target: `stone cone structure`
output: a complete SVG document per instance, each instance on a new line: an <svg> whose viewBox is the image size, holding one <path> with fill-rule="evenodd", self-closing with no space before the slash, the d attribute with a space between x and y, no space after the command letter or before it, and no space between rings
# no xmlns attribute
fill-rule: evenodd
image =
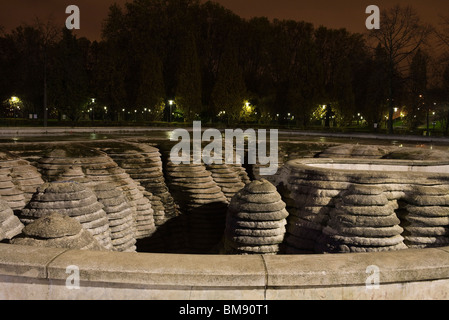
<svg viewBox="0 0 449 320"><path fill-rule="evenodd" d="M0 153L0 198L7 202L11 209L16 212L24 208L31 196L36 190L37 187L43 183L43 181L37 169L30 165L28 161L22 159L8 152L4 151Z"/></svg>
<svg viewBox="0 0 449 320"><path fill-rule="evenodd" d="M277 158L275 159L270 159L269 164L261 164L258 158L256 164L249 165L251 169L250 170L253 179L256 180L264 179L275 185L278 179L281 172L282 167L284 166L285 160L287 157L285 151L282 147L278 147ZM262 174L261 168L269 168L269 167L273 168L273 167L277 168L276 172L268 175L266 173ZM269 155L270 151L267 145L267 152Z"/></svg>
<svg viewBox="0 0 449 320"><path fill-rule="evenodd" d="M15 212L19 211L25 207L26 203L24 192L18 188L13 182L11 175L8 173L0 172L0 199L6 201L9 207Z"/></svg>
<svg viewBox="0 0 449 320"><path fill-rule="evenodd" d="M36 168L28 164L24 164L17 167L13 168L11 174L12 180L19 190L22 190L24 194L24 198L26 203L31 200L32 196L36 191L38 187L44 183L44 181L39 173Z"/></svg>
<svg viewBox="0 0 449 320"><path fill-rule="evenodd" d="M324 158L344 158L351 159L355 158L374 159L379 159L383 157L391 151L393 147L378 146L372 145L346 144L341 145L333 146L326 149L322 151L319 155L319 157Z"/></svg>
<svg viewBox="0 0 449 320"><path fill-rule="evenodd" d="M110 175L114 173L113 170L119 167L110 157L109 159L106 154L91 148L84 146L86 145L71 144L64 146L57 146L43 151L44 156L37 160L36 166L41 173L43 178L47 182L49 182L61 180L61 176L65 174L68 170L75 168L79 168L83 171L84 175L88 175L88 170L96 171L94 170L102 170L106 171L110 170L108 174L102 173L105 175Z"/></svg>
<svg viewBox="0 0 449 320"><path fill-rule="evenodd" d="M410 248L421 248L445 246L449 245L449 186L445 185L436 185L434 186L417 186L413 187L404 199L405 205L401 209L398 214L402 221L401 225L405 230L403 234L405 239L404 242Z"/></svg>
<svg viewBox="0 0 449 320"><path fill-rule="evenodd" d="M68 181L80 183L89 188L95 193L99 202L103 205L103 209L106 213L109 221L113 251L121 251L132 252L136 251L136 241L135 236L136 232L135 213L135 208L131 207L127 200L126 200L123 192L117 188L114 183L95 183L86 177L79 166L72 166L60 176L62 181Z"/></svg>
<svg viewBox="0 0 449 320"><path fill-rule="evenodd" d="M166 215L165 214L165 209L164 204L161 199L160 197L156 196L151 193L147 191L143 191L144 195L149 199L154 212L153 215L156 227L158 227L166 223L167 219Z"/></svg>
<svg viewBox="0 0 449 320"><path fill-rule="evenodd" d="M104 251L104 247L75 219L65 215L62 215L54 212L46 215L34 221L26 226L20 236L16 237L10 241L13 244L20 245L46 247L66 248L70 249L91 250Z"/></svg>
<svg viewBox="0 0 449 320"><path fill-rule="evenodd" d="M80 222L82 226L90 232L94 237L105 249L112 250L112 244L108 218L102 204L98 200L94 192L82 184L75 182L54 182L52 183L46 183L41 186L33 196L27 207L21 211L19 217L22 222L27 225L37 219L45 216L51 213L57 213L71 217Z"/></svg>
<svg viewBox="0 0 449 320"><path fill-rule="evenodd" d="M16 156L8 152L0 152L0 175L9 175L13 184L14 184L17 189L23 192L24 199L25 203L29 201L36 190L44 182L38 170L27 161Z"/></svg>
<svg viewBox="0 0 449 320"><path fill-rule="evenodd" d="M215 249L216 245L220 242L224 229L228 203L226 198L221 189L213 179L211 173L201 164L182 164L176 165L169 161L166 169L168 185L176 202L180 207L181 214L180 221L185 227L185 231L187 231L188 251L194 253L205 253Z"/></svg>
<svg viewBox="0 0 449 320"><path fill-rule="evenodd" d="M230 158L228 160L225 153L227 149L223 150L224 155L223 158L223 163L227 164L227 166L234 170L238 175L240 179L245 185L251 182L251 178L250 178L246 169L243 165L245 160L244 160L240 154L238 154L234 149L234 152Z"/></svg>
<svg viewBox="0 0 449 320"><path fill-rule="evenodd" d="M394 210L398 208L397 202L388 200L382 189L378 187L365 185L354 185L350 187L348 191L342 195L341 201L337 203L335 208L330 213L330 219L327 226L323 230L323 235L317 243L317 251L335 253L360 252L387 251L398 250L407 248L403 242L404 238L401 235L404 229L399 226L400 222Z"/></svg>
<svg viewBox="0 0 449 320"><path fill-rule="evenodd" d="M164 208L162 217L162 212L159 207L158 214L158 220L156 226L160 225L169 219L178 215L175 206L174 201L166 185L161 157L161 154L158 149L147 144L141 143L120 143L101 149L105 152L134 180L138 182L144 189L158 198L163 204Z"/></svg>
<svg viewBox="0 0 449 320"><path fill-rule="evenodd" d="M169 236L171 229L171 225L170 220L166 218L163 204L159 197L153 195L149 192L144 190L143 192L146 198L150 200L152 208L154 212L153 215L156 227L156 231L149 237L138 241L139 250L146 252L152 252L165 253L170 252L170 244L171 240Z"/></svg>
<svg viewBox="0 0 449 320"><path fill-rule="evenodd" d="M21 222L17 216L15 216L13 210L9 206L6 201L0 199L0 241L7 239L11 239L17 235L20 234L24 226Z"/></svg>
<svg viewBox="0 0 449 320"><path fill-rule="evenodd" d="M253 181L247 185L233 197L228 209L226 221L226 228L224 236L224 251L228 254L277 254L281 248L280 246L284 239L286 220L288 213L286 209L286 204L282 200L275 186L265 179Z"/></svg>
<svg viewBox="0 0 449 320"><path fill-rule="evenodd" d="M135 211L134 217L136 228L136 239L144 238L152 235L156 229L154 224L153 213L150 201L144 196L139 188L139 184L135 181L105 153L95 149L87 148L84 146L73 144L64 148L59 147L48 151L46 155L38 161L38 166L47 181L55 181L68 178L67 170L72 175L80 175L76 171L76 167L81 168L85 178L89 179L94 185L105 183L114 183L124 194L127 201Z"/></svg>
<svg viewBox="0 0 449 320"><path fill-rule="evenodd" d="M92 188L97 197L99 202L103 204L103 209L106 213L109 223L110 235L113 248L111 249L114 251L129 252L135 252L136 250L135 227L133 211L131 207L126 200L122 192L115 187L112 183L98 184Z"/></svg>
<svg viewBox="0 0 449 320"><path fill-rule="evenodd" d="M56 181L70 181L82 183L89 187L91 187L95 185L90 179L86 178L81 166L74 165L74 166L69 167L59 176L59 180Z"/></svg>
<svg viewBox="0 0 449 320"><path fill-rule="evenodd" d="M251 182L251 180L246 170L243 166L242 164L229 164L229 165L238 175L240 179L245 185Z"/></svg>
<svg viewBox="0 0 449 320"><path fill-rule="evenodd" d="M240 173L228 164L209 164L211 165L206 165L206 169L211 172L213 179L221 189L228 201L230 201L235 194L243 188L245 184L239 174Z"/></svg>
<svg viewBox="0 0 449 320"><path fill-rule="evenodd" d="M329 213L335 207L336 200L341 192L347 188L348 184L344 183L334 183L327 181L320 181L312 179L295 179L292 177L292 182L288 189L279 185L280 192L287 206L287 210L289 214L284 246L285 253L292 254L308 254L315 253L315 247L317 239L321 236L323 228L325 227L329 219Z"/></svg>

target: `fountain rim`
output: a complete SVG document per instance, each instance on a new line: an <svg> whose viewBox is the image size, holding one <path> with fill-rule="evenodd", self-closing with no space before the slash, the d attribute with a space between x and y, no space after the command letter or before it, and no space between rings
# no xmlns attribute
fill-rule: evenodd
<svg viewBox="0 0 449 320"><path fill-rule="evenodd" d="M267 300L288 299L415 299L432 298L437 299L447 297L447 286L449 282L449 247L366 253L295 255L198 255L110 252L33 247L8 244L0 244L0 298L5 299L44 299L48 300L75 299L168 299L211 299L246 300L263 299ZM368 266L378 266L380 273L380 289L367 291ZM66 270L70 267L78 267L80 279L80 290L69 290L66 283L72 274Z"/></svg>
<svg viewBox="0 0 449 320"><path fill-rule="evenodd" d="M287 161L284 166L288 171L295 172L319 172L331 175L348 175L367 176L371 177L376 174L393 176L403 178L405 172L408 177L415 176L422 176L449 177L449 160L407 160L385 159L332 158L301 158ZM322 164L351 165L352 167L346 169L327 167L321 167ZM381 168L392 166L397 166L408 167L412 170L401 170L395 171L390 169L386 170ZM446 172L438 171L419 171L422 168L433 168L431 167L439 168L437 167L445 168ZM363 168L372 167L369 169L357 169L357 165L361 165ZM413 170L418 168L418 171Z"/></svg>

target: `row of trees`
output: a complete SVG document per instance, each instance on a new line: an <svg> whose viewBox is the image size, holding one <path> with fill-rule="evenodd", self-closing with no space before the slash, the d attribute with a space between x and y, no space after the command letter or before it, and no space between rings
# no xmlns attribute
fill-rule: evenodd
<svg viewBox="0 0 449 320"><path fill-rule="evenodd" d="M388 120L391 133L396 108L407 106L407 123L411 129L417 127L422 119L421 112L446 106L449 99L449 60L445 54L449 52L448 21L443 19L439 31L421 22L413 8L396 6L381 13L381 30L373 30L364 35L351 33L344 29L331 29L302 21L284 20L269 20L264 17L245 20L216 3L193 0L134 0L123 7L112 5L103 28L102 38L99 42L77 37L69 30L56 28L49 23L38 22L33 25L23 25L0 37L0 101L9 101L12 95L20 98L26 109L43 117L46 105L50 117L66 116L73 120L88 116L96 119L100 117L118 120L144 118L150 120L162 119L169 100L173 100L178 111L187 122L194 119L215 120L219 117L234 122L251 119L263 122L288 120L305 127L317 120L344 126L350 124L359 113L371 124ZM430 56L429 43L438 44L443 54Z"/></svg>

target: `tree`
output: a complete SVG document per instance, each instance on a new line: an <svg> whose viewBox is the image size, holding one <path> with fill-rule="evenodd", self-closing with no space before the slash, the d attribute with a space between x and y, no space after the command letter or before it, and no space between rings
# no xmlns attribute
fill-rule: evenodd
<svg viewBox="0 0 449 320"><path fill-rule="evenodd" d="M444 60L449 61L449 16L441 16L440 19L439 27L440 28L436 29L435 33L439 41L439 45L444 48L445 51L442 58Z"/></svg>
<svg viewBox="0 0 449 320"><path fill-rule="evenodd" d="M140 108L144 108L148 110L147 112L152 115L152 120L159 119L163 112L165 96L165 89L163 79L163 71L162 62L157 54L148 51L146 58L142 61L140 81L140 84L137 97L137 104Z"/></svg>
<svg viewBox="0 0 449 320"><path fill-rule="evenodd" d="M10 33L5 36L5 43L10 47L5 50L8 52L7 63L12 71L8 73L8 78L12 85L14 93L19 96L24 103L29 113L38 113L44 120L45 127L47 123L47 72L52 59L51 53L55 44L59 41L60 32L50 20L45 23L38 19L33 25L24 24L19 26Z"/></svg>
<svg viewBox="0 0 449 320"><path fill-rule="evenodd" d="M16 83L18 83L17 79L18 77L16 67L18 64L17 57L14 43L11 38L6 36L0 36L0 102L9 99L11 95L15 94L14 90Z"/></svg>
<svg viewBox="0 0 449 320"><path fill-rule="evenodd" d="M130 96L128 92L127 80L130 79L130 64L134 57L133 50L130 50L132 39L129 32L125 13L117 4L110 6L108 17L103 25L102 36L103 40L93 48L96 57L94 73L95 85L94 93L99 102L108 106L108 107L118 120L119 115L131 111L131 107L135 106L136 95L133 96L134 101L130 101ZM133 79L134 91L139 89L135 82L141 79L133 74Z"/></svg>
<svg viewBox="0 0 449 320"><path fill-rule="evenodd" d="M63 114L73 121L78 121L82 114L83 108L89 100L89 81L85 62L87 53L81 49L80 42L72 32L66 28L62 28L62 40L55 46L54 60L50 71L49 88L49 99L56 108L60 119Z"/></svg>
<svg viewBox="0 0 449 320"><path fill-rule="evenodd" d="M231 38L235 41L234 46L240 43L243 48L242 40L239 36L244 29L242 26L242 19L231 11L216 2L206 1L199 8L194 20L198 27L198 34L197 38L198 46L198 54L200 61L202 73L202 87L203 105L208 108L204 115L205 117L212 118L218 114L215 112L212 100L212 95L218 76L220 62L223 54ZM240 42L235 38L240 38ZM239 55L239 51L235 54Z"/></svg>
<svg viewBox="0 0 449 320"><path fill-rule="evenodd" d="M380 42L384 49L387 55L388 95L388 108L389 112L388 127L388 131L391 135L393 131L394 100L396 96L394 89L394 83L397 70L401 70L406 59L415 53L418 49L426 40L431 31L431 27L421 22L419 16L411 6L402 7L397 5L388 10L383 10L381 14L382 27L379 29L373 29L368 35L378 43Z"/></svg>
<svg viewBox="0 0 449 320"><path fill-rule="evenodd" d="M117 5L110 6L110 12L103 29L103 38L110 50L107 59L111 61L103 73L111 75L120 74L121 79L114 79L117 90L114 94L112 87L107 99L114 107L120 105L120 109L132 106L131 112L146 106L153 109L155 105L161 107L160 98L175 97L179 77L187 77L186 73L193 72L186 70L180 70L180 67L195 69L186 63L190 57L184 59L184 45L186 30L191 31L195 38L197 32L195 18L199 5L197 0L136 0L126 3L124 10ZM181 85L187 85L185 81L181 81ZM183 95L187 91L184 87ZM181 59L185 63L180 63Z"/></svg>
<svg viewBox="0 0 449 320"><path fill-rule="evenodd" d="M226 47L219 64L218 76L212 92L211 97L215 113L216 114L221 111L225 111L230 121L234 122L239 119L241 110L242 110L246 93L246 88L242 71L238 63L235 44L230 43Z"/></svg>
<svg viewBox="0 0 449 320"><path fill-rule="evenodd" d="M446 115L446 119L445 134L446 136L449 132L449 104L448 106L447 102L449 99L449 63L447 63L444 70L442 80L442 88L444 100L446 101L446 106L447 110Z"/></svg>
<svg viewBox="0 0 449 320"><path fill-rule="evenodd" d="M268 113L275 114L275 107L267 104L269 96L273 97L275 92L274 87L274 83L270 67L272 62L271 59L272 52L280 49L281 45L279 42L279 38L275 36L273 27L267 17L257 17L246 21L242 21L239 33L239 41L240 45L239 54L239 58L248 92L250 92L257 104L262 117L268 117Z"/></svg>
<svg viewBox="0 0 449 320"><path fill-rule="evenodd" d="M186 36L180 49L179 65L177 69L177 75L176 96L175 100L176 104L182 111L184 115L184 119L188 122L192 121L195 117L201 113L202 109L202 90L201 71L200 64L197 52L197 45L194 36L190 31Z"/></svg>
<svg viewBox="0 0 449 320"><path fill-rule="evenodd" d="M275 20L273 24L275 42L272 42L270 68L272 80L276 88L276 106L283 106L283 112L286 116L290 112L291 117L295 117L297 125L304 126L308 123L312 109L319 101L323 94L322 79L322 70L314 37L314 29L312 24L301 21L285 20L281 21ZM280 112L277 110L273 110L274 115Z"/></svg>
<svg viewBox="0 0 449 320"><path fill-rule="evenodd" d="M424 53L421 49L418 49L412 59L410 67L410 103L408 115L409 125L410 129L413 130L417 128L421 119L422 111L426 110L427 133L429 134L429 105L424 103L427 96L427 86L428 80L427 71L429 59L428 55Z"/></svg>
<svg viewBox="0 0 449 320"><path fill-rule="evenodd" d="M95 86L93 90L98 102L108 107L118 120L118 116L124 112L129 112L132 105L129 102L126 89L127 65L123 52L119 51L114 43L108 41L102 42L96 47L97 53L97 61L94 72ZM113 55L110 53L112 52L116 53ZM96 113L94 109L92 113Z"/></svg>
<svg viewBox="0 0 449 320"><path fill-rule="evenodd" d="M380 43L376 48L372 59L370 63L367 82L368 82L366 96L367 96L366 103L365 116L368 122L373 124L377 122L378 126L383 120L384 111L387 110L388 89L387 54Z"/></svg>
<svg viewBox="0 0 449 320"><path fill-rule="evenodd" d="M319 57L323 70L322 85L325 91L325 95L322 99L323 103L334 112L339 124L344 125L349 123L352 119L355 110L355 99L353 87L355 66L359 61L363 61L364 53L366 47L363 38L360 34L351 34L345 29L339 29L337 30L321 27L315 30L315 40L317 47Z"/></svg>

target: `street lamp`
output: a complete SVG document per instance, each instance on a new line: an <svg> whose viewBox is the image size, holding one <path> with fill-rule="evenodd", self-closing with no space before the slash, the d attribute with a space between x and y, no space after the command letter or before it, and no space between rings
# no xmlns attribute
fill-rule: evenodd
<svg viewBox="0 0 449 320"><path fill-rule="evenodd" d="M170 111L169 118L169 122L173 121L172 120L172 107L174 103L174 102L173 100L169 100L169 104L170 108L169 107Z"/></svg>
<svg viewBox="0 0 449 320"><path fill-rule="evenodd" d="M10 101L11 106L13 111L13 117L16 118L17 116L16 114L17 110L20 110L20 106L17 104L21 101L20 100L18 97L14 96L12 96L9 101Z"/></svg>
<svg viewBox="0 0 449 320"><path fill-rule="evenodd" d="M96 101L96 99L95 98L91 98L91 102L92 108L91 106L92 112L92 121L96 120L95 119L95 114L94 105Z"/></svg>

